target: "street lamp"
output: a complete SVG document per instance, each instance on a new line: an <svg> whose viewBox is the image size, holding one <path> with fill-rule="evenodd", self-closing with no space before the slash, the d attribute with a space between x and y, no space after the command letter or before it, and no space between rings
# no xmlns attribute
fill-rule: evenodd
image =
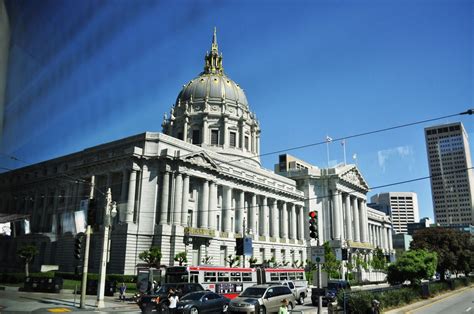
<svg viewBox="0 0 474 314"><path fill-rule="evenodd" d="M116 202L112 202L111 188L108 188L106 196L106 205L104 209L104 230L102 247L101 266L100 265L99 283L96 306L99 308L103 308L105 306L104 301L105 281L106 269L108 253L109 232L112 220L117 214L116 206Z"/></svg>

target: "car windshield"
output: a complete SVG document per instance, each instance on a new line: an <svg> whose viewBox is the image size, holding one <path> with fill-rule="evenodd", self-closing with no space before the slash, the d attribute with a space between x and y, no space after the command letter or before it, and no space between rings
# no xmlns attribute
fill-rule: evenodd
<svg viewBox="0 0 474 314"><path fill-rule="evenodd" d="M258 288L250 287L240 294L241 297L262 297L264 294L266 290L266 288Z"/></svg>
<svg viewBox="0 0 474 314"><path fill-rule="evenodd" d="M181 298L181 300L198 300L206 293L192 293L188 294Z"/></svg>
<svg viewBox="0 0 474 314"><path fill-rule="evenodd" d="M161 288L156 292L164 294L169 292L169 290L173 288L175 290L176 290L176 286L174 285L162 285L164 286L159 287Z"/></svg>

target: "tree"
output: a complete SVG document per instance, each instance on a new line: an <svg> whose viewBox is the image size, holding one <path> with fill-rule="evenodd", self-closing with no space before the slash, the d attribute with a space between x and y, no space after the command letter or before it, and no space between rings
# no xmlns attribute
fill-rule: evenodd
<svg viewBox="0 0 474 314"><path fill-rule="evenodd" d="M179 252L181 253L177 253L174 258L174 261L176 261L180 264L178 265L181 266L185 263L187 263L187 259L186 252Z"/></svg>
<svg viewBox="0 0 474 314"><path fill-rule="evenodd" d="M432 227L418 230L414 233L410 248L413 249L423 249L436 252L438 257L438 263L437 270L440 274L441 280L445 280L445 274L447 270L455 272L459 271L464 272L473 270L470 265L471 263L466 260L470 260L472 255L472 243L470 238L470 234L455 230L441 227Z"/></svg>
<svg viewBox="0 0 474 314"><path fill-rule="evenodd" d="M340 272L341 266L341 261L337 261L336 258L335 254L331 248L329 242L325 242L324 244L325 256L325 262L322 267L323 270L327 272L330 278L340 278L341 276Z"/></svg>
<svg viewBox="0 0 474 314"><path fill-rule="evenodd" d="M25 276L29 278L29 264L33 261L34 257L38 254L38 249L33 245L27 245L22 247L16 252L25 265Z"/></svg>
<svg viewBox="0 0 474 314"><path fill-rule="evenodd" d="M409 280L412 285L416 285L420 283L421 279L429 279L434 275L437 265L437 255L435 252L431 252L422 249L418 250L412 250L408 251L397 259L397 261L389 266L388 269L387 279L390 284L400 284L407 280Z"/></svg>
<svg viewBox="0 0 474 314"><path fill-rule="evenodd" d="M378 247L377 247L374 252L373 257L371 264L374 270L382 270L386 269L386 260L385 255L384 255L382 250Z"/></svg>
<svg viewBox="0 0 474 314"><path fill-rule="evenodd" d="M253 256L252 255L249 259L249 263L251 267L257 263L257 258Z"/></svg>
<svg viewBox="0 0 474 314"><path fill-rule="evenodd" d="M212 256L204 256L206 257L202 258L202 263L205 264L211 264L211 262L213 258Z"/></svg>
<svg viewBox="0 0 474 314"><path fill-rule="evenodd" d="M143 260L146 263L151 267L155 267L159 268L162 255L162 254L159 248L154 246L149 249L139 254L139 259Z"/></svg>
<svg viewBox="0 0 474 314"><path fill-rule="evenodd" d="M226 257L225 260L227 264L228 262L229 267L235 267L240 261L240 256L235 256L235 257L232 255L228 255L227 259Z"/></svg>

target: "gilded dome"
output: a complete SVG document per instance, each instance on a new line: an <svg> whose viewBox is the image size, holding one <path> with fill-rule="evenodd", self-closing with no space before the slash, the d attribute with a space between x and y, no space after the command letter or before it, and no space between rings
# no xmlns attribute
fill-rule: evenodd
<svg viewBox="0 0 474 314"><path fill-rule="evenodd" d="M185 85L179 94L176 102L186 103L192 101L207 100L211 102L216 101L222 101L224 98L226 102L232 102L243 105L248 107L247 99L243 90L240 86L224 74L216 73L207 73L203 72L202 74Z"/></svg>

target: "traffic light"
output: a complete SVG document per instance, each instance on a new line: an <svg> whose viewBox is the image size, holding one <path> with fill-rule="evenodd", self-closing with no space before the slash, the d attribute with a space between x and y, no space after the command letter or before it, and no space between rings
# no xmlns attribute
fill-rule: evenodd
<svg viewBox="0 0 474 314"><path fill-rule="evenodd" d="M89 202L87 212L87 225L89 225L93 228L96 224L96 217L97 207L97 203L96 199L89 199Z"/></svg>
<svg viewBox="0 0 474 314"><path fill-rule="evenodd" d="M80 233L76 235L75 242L74 253L74 257L79 260L82 258L82 253L84 237L84 233Z"/></svg>
<svg viewBox="0 0 474 314"><path fill-rule="evenodd" d="M347 261L348 259L348 250L347 248L343 248L342 251L342 260Z"/></svg>
<svg viewBox="0 0 474 314"><path fill-rule="evenodd" d="M309 214L309 223L310 237L316 239L318 239L318 218L317 211L310 211Z"/></svg>

